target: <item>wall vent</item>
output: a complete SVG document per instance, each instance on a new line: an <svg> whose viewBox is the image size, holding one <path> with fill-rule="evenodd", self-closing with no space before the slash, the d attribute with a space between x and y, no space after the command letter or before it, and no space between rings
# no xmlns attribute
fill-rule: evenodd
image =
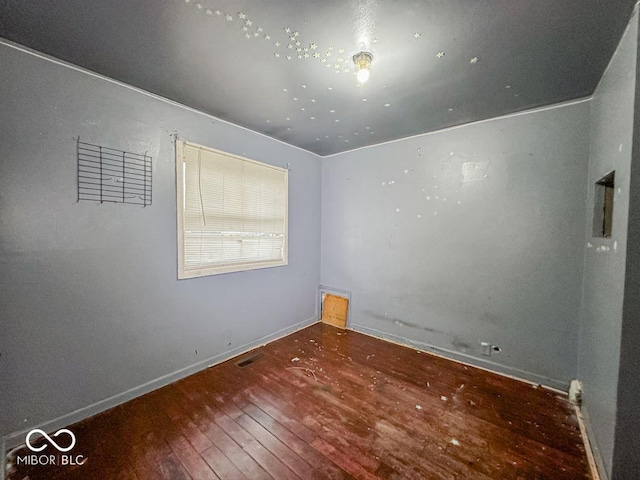
<svg viewBox="0 0 640 480"><path fill-rule="evenodd" d="M254 363L264 357L266 355L262 352L255 352L251 354L242 358L235 362L236 363L234 364L240 368L245 368L250 365Z"/></svg>

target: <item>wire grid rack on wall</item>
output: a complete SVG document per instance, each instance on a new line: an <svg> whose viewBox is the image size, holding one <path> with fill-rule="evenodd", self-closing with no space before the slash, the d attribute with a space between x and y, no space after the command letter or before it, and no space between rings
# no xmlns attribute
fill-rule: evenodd
<svg viewBox="0 0 640 480"><path fill-rule="evenodd" d="M139 154L110 148L83 142L78 138L77 145L77 151L78 201L83 200L117 203L125 203L147 206L152 204L152 158L145 153Z"/></svg>

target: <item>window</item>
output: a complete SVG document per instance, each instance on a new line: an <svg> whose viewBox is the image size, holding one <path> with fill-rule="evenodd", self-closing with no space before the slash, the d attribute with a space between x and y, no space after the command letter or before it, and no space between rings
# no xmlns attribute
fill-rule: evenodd
<svg viewBox="0 0 640 480"><path fill-rule="evenodd" d="M615 170L601 179L595 184L594 204L594 212L593 237L603 237L607 238L612 236L614 199L615 179Z"/></svg>
<svg viewBox="0 0 640 480"><path fill-rule="evenodd" d="M288 261L287 253L288 171L283 169L187 142L176 141L178 248L178 279L286 265Z"/></svg>

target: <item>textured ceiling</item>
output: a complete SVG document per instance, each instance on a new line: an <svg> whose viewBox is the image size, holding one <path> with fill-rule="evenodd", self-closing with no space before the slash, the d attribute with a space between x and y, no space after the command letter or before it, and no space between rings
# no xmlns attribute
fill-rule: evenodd
<svg viewBox="0 0 640 480"><path fill-rule="evenodd" d="M629 20L635 0L348 0L256 0L252 1L188 0L0 0L0 36L69 62L160 95L307 150L324 155L544 105L587 96L593 92ZM370 80L360 87L351 57L361 49L374 53Z"/></svg>

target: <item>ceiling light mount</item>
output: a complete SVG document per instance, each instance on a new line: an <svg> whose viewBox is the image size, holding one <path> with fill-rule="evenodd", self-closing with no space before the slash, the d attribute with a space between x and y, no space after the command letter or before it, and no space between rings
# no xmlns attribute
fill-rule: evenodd
<svg viewBox="0 0 640 480"><path fill-rule="evenodd" d="M364 83L368 80L370 67L373 59L373 55L369 52L361 51L353 56L353 61L356 67L357 73L357 78L360 83Z"/></svg>

